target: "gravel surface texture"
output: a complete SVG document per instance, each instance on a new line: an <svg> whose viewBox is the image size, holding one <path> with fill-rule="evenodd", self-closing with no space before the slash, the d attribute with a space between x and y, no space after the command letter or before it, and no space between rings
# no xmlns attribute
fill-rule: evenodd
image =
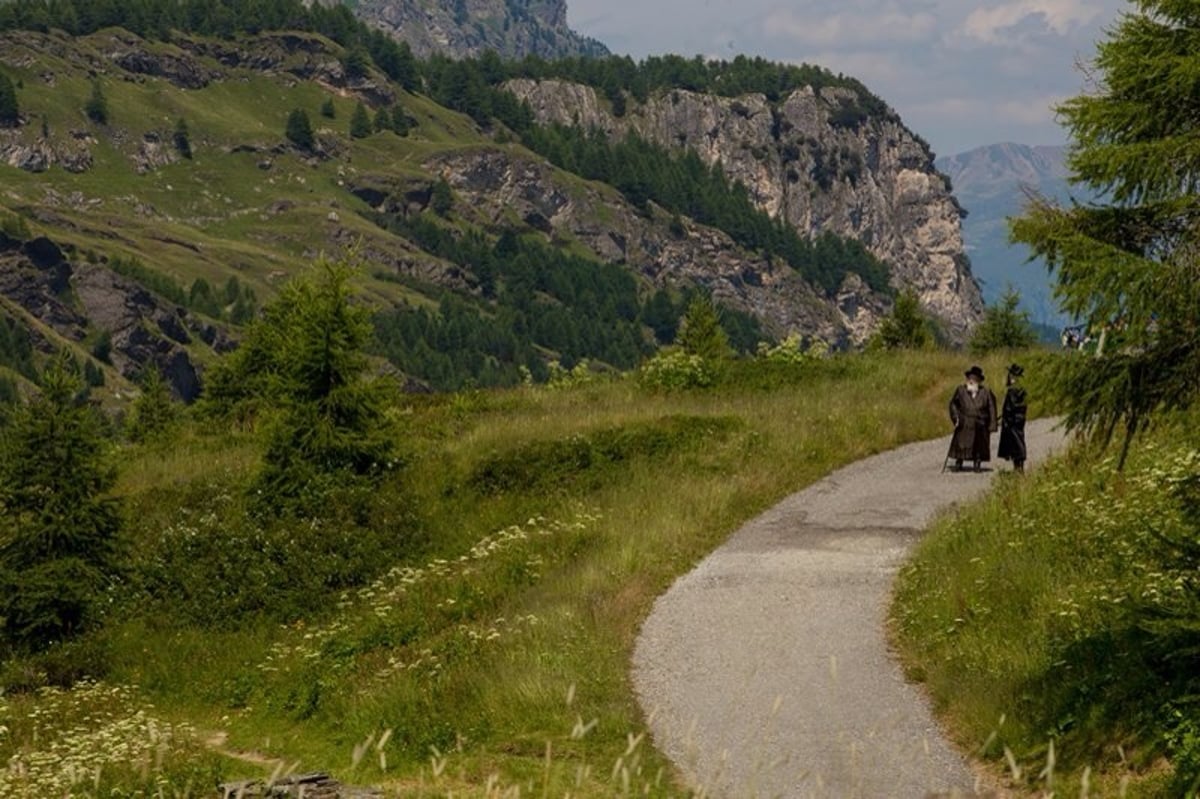
<svg viewBox="0 0 1200 799"><path fill-rule="evenodd" d="M885 629L887 605L895 573L934 515L984 494L996 473L942 473L949 437L911 445L857 462L800 492L744 526L657 601L640 634L634 653L633 679L655 742L696 789L715 797L888 797L969 796L982 792L966 760L940 733L922 689L907 682L889 650ZM1031 422L1026 433L1033 463L1063 444L1065 436L1049 421ZM997 461L991 466L1003 471L1009 464Z"/></svg>

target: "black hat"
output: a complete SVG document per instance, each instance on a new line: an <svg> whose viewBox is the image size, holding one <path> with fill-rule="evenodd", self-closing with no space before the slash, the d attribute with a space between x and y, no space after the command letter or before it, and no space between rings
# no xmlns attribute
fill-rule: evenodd
<svg viewBox="0 0 1200 799"><path fill-rule="evenodd" d="M1017 378L1022 377L1024 373L1024 369L1019 364L1013 363L1008 368L1008 374L1012 376Z"/></svg>
<svg viewBox="0 0 1200 799"><path fill-rule="evenodd" d="M980 382L984 382L985 378L984 373L979 365L974 365L964 373L966 377L976 376Z"/></svg>

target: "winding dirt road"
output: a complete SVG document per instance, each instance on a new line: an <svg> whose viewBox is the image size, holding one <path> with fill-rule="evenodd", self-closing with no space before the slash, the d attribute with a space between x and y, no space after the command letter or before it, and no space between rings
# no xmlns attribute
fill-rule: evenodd
<svg viewBox="0 0 1200 799"><path fill-rule="evenodd" d="M975 794L977 786L965 759L940 734L921 690L905 681L887 646L885 628L887 602L895 574L915 541L938 512L984 494L994 474L940 473L948 437L901 448L853 464L789 498L744 527L657 601L634 649L633 679L656 744L705 795L721 797L918 797ZM1048 420L1030 423L1027 436L1034 462L1061 445L1064 439Z"/></svg>

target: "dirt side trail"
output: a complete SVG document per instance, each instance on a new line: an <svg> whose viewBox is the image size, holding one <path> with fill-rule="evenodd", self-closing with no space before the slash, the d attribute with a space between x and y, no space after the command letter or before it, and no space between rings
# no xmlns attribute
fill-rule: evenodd
<svg viewBox="0 0 1200 799"><path fill-rule="evenodd" d="M705 795L724 797L923 797L940 794L973 795L977 786L965 759L940 734L921 689L907 683L888 650L885 628L888 596L898 567L936 513L984 494L996 473L940 473L949 437L907 446L852 464L789 498L746 525L657 601L635 645L633 680L656 744ZM1062 445L1065 437L1048 420L1030 423L1026 435L1034 464Z"/></svg>

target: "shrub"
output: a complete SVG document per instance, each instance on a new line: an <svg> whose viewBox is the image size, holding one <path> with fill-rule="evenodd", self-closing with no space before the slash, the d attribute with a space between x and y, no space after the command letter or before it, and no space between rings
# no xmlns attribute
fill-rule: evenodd
<svg viewBox="0 0 1200 799"><path fill-rule="evenodd" d="M638 375L639 383L648 388L666 391L683 390L709 387L713 385L716 379L715 371L709 362L701 356L676 349L661 351L643 365Z"/></svg>
<svg viewBox="0 0 1200 799"><path fill-rule="evenodd" d="M1015 289L1009 288L997 304L987 307L983 321L975 330L970 341L970 348L974 353L983 354L999 350L1017 350L1032 347L1037 341L1037 334L1031 322L1027 311L1019 311L1020 295Z"/></svg>
<svg viewBox="0 0 1200 799"><path fill-rule="evenodd" d="M811 363L825 358L829 351L828 345L823 341L818 339L812 341L806 346L798 333L793 333L782 342L773 347L765 342L760 343L757 352L757 358L762 361L777 363L799 365Z"/></svg>
<svg viewBox="0 0 1200 799"><path fill-rule="evenodd" d="M84 107L86 116L95 123L102 125L107 124L109 120L109 111L106 98L100 82L97 78L92 83L91 93Z"/></svg>
<svg viewBox="0 0 1200 799"><path fill-rule="evenodd" d="M15 86L10 78L0 71L0 127L14 127L20 123L19 105Z"/></svg>
<svg viewBox="0 0 1200 799"><path fill-rule="evenodd" d="M869 343L870 348L891 350L898 349L924 349L932 346L935 340L932 324L921 309L919 299L914 291L904 291L896 298L892 313L885 318Z"/></svg>

